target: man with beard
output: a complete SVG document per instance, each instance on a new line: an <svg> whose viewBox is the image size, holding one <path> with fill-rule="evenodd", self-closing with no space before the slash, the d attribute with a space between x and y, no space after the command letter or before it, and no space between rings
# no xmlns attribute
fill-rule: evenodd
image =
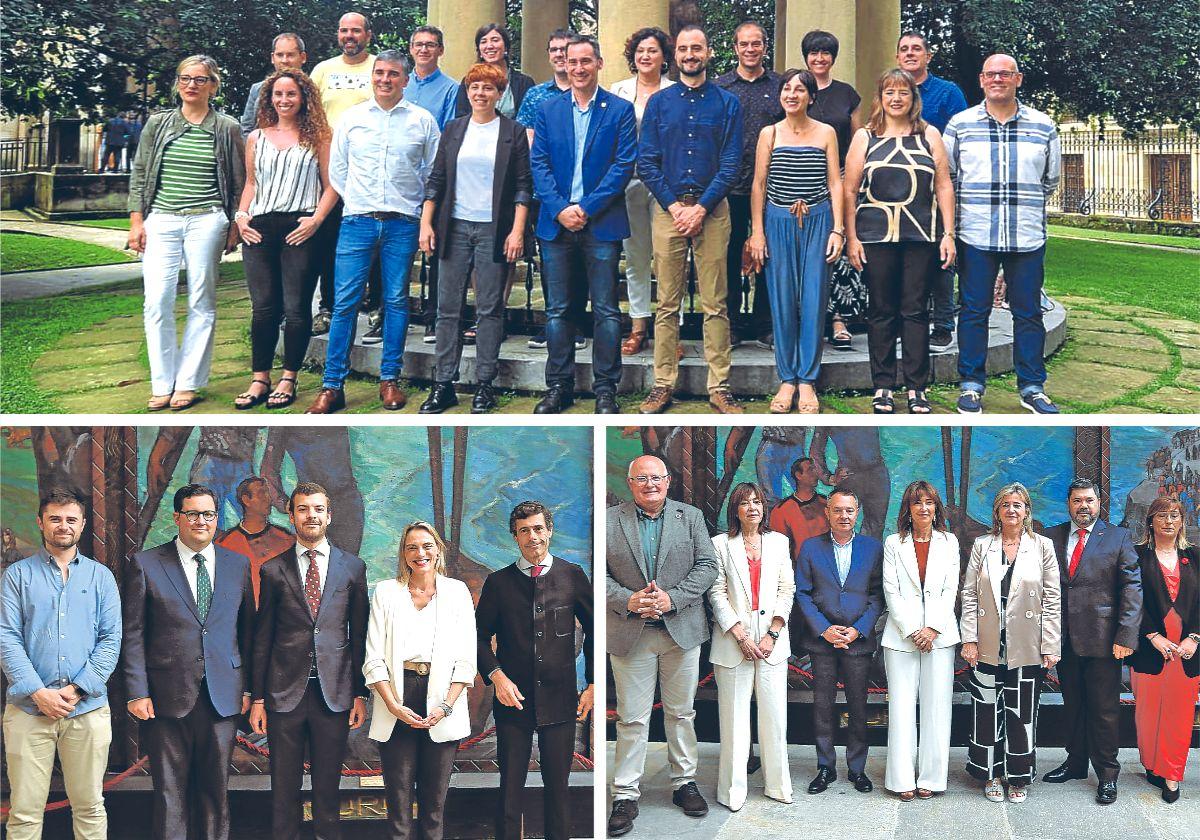
<svg viewBox="0 0 1200 840"><path fill-rule="evenodd" d="M296 545L262 565L260 607L255 627L251 727L256 734L269 734L274 836L281 838L301 835L301 794L306 746L310 759L313 823L316 840L339 838L340 775L350 730L365 722L367 692L362 671L369 607L365 564L360 558L330 545L325 535L332 519L331 504L324 488L314 483L297 484L287 505L296 536Z"/></svg>
<svg viewBox="0 0 1200 840"><path fill-rule="evenodd" d="M250 476L239 483L236 494L243 509L242 519L232 528L219 534L215 541L217 545L246 556L250 562L252 582L256 606L259 602L260 582L260 568L266 561L290 548L295 542L294 534L269 521L272 505L271 487L265 479L259 476Z"/></svg>
<svg viewBox="0 0 1200 840"><path fill-rule="evenodd" d="M108 837L102 786L112 736L106 684L117 665L122 636L120 604L116 582L108 568L81 554L77 545L85 523L84 505L73 493L55 488L41 498L37 520L44 547L36 554L16 562L5 571L0 593L0 660L9 683L3 721L3 733L11 790L7 832L12 840L33 840L42 836L42 822L57 752L71 811L75 838L97 840Z"/></svg>
<svg viewBox="0 0 1200 840"><path fill-rule="evenodd" d="M770 530L781 532L789 538L793 561L799 556L802 545L808 538L829 532L829 522L826 513L827 497L817 492L818 476L812 457L801 457L792 464L790 472L795 490L790 496L770 511Z"/></svg>

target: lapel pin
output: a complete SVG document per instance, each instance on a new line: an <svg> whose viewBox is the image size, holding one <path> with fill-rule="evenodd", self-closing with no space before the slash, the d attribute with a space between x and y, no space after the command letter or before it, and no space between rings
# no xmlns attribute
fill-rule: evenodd
<svg viewBox="0 0 1200 840"><path fill-rule="evenodd" d="M605 102L601 102L600 105L601 108L605 108L607 107L607 103Z"/></svg>
<svg viewBox="0 0 1200 840"><path fill-rule="evenodd" d="M678 510L675 514L676 519L682 519L682 512Z"/></svg>

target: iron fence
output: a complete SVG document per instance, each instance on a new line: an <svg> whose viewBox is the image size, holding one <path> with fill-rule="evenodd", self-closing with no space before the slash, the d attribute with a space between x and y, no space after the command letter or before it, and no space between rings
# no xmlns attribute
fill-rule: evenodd
<svg viewBox="0 0 1200 840"><path fill-rule="evenodd" d="M0 173L10 174L36 170L44 168L46 164L46 145L43 138L39 136L16 139L0 140Z"/></svg>

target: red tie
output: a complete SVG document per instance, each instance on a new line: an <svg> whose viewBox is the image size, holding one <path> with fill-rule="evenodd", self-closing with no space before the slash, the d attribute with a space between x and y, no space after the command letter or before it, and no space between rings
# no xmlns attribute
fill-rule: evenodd
<svg viewBox="0 0 1200 840"><path fill-rule="evenodd" d="M1085 544L1086 530L1082 529L1078 529L1076 533L1077 539L1077 543L1072 553L1070 560L1068 571L1069 578L1073 578L1078 568Z"/></svg>
<svg viewBox="0 0 1200 840"><path fill-rule="evenodd" d="M321 595L317 559L318 553L314 550L308 550L305 554L309 561L305 579L305 595L309 605L312 616L315 620L318 613Z"/></svg>
<svg viewBox="0 0 1200 840"><path fill-rule="evenodd" d="M541 565L533 565L530 570L530 577L534 578L538 577L542 572L543 568Z"/></svg>

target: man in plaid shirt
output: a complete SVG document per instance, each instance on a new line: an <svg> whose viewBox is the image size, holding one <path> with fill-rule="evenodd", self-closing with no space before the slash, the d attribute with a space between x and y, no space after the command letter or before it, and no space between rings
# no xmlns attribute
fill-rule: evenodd
<svg viewBox="0 0 1200 840"><path fill-rule="evenodd" d="M1017 91L1023 80L1016 59L1000 53L987 58L979 78L985 101L950 118L943 137L956 189L962 307L958 323L960 394L957 407L962 414L981 414L985 386L988 332L995 279L1003 267L1014 328L1014 360L1022 406L1036 414L1058 414L1058 409L1043 389L1046 377L1043 355L1045 332L1040 304L1044 275L1044 258L1047 235L1046 202L1060 181L1061 148L1055 125L1049 116L1017 101Z"/></svg>

